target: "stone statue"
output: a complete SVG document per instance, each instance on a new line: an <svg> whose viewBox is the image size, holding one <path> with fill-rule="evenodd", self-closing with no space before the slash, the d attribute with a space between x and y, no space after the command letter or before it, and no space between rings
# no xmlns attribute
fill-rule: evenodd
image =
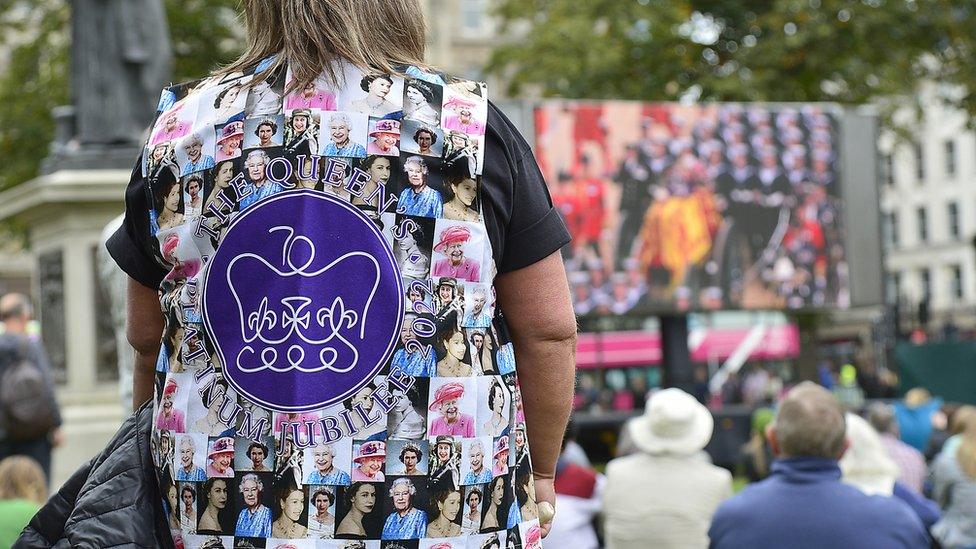
<svg viewBox="0 0 976 549"><path fill-rule="evenodd" d="M72 0L72 44L71 53L72 101L74 105L74 138L82 148L93 145L132 145L138 143L154 114L160 91L168 83L171 67L171 53L165 14L161 0Z"/></svg>
<svg viewBox="0 0 976 549"><path fill-rule="evenodd" d="M118 266L108 253L105 243L123 223L124 214L110 221L103 230L96 254L97 267L99 276L96 282L102 286L111 303L109 312L112 319L118 356L119 396L122 407L126 415L132 412L132 386L135 357L134 352L126 337L126 297L128 277Z"/></svg>

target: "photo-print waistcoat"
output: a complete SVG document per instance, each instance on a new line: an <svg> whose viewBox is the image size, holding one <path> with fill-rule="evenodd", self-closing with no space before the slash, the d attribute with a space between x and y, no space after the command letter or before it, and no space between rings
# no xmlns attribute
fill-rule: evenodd
<svg viewBox="0 0 976 549"><path fill-rule="evenodd" d="M150 226L158 243L157 260L169 270L159 289L166 323L156 368L153 455L171 533L178 547L481 549L495 547L542 547L513 344L495 303L493 250L483 220L481 199L488 103L486 85L407 67L402 74L377 74L337 61L338 83L325 73L312 84L289 93L290 69L256 82L262 69L164 89L144 154L143 171L151 203Z"/></svg>

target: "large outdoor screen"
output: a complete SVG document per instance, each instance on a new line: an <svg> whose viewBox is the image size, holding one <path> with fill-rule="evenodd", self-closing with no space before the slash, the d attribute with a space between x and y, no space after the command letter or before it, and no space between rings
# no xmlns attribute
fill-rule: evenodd
<svg viewBox="0 0 976 549"><path fill-rule="evenodd" d="M738 308L751 309L810 309L850 307L851 295L842 197L837 118L828 107L818 105L790 106L652 104L622 101L588 102L551 101L535 109L535 147L540 166L549 184L553 202L562 214L574 240L564 251L578 315L610 315Z"/></svg>

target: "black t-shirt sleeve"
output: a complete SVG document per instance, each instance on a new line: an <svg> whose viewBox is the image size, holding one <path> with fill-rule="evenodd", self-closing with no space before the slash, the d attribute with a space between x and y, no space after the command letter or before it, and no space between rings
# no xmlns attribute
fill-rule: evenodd
<svg viewBox="0 0 976 549"><path fill-rule="evenodd" d="M486 227L493 247L493 254L499 274L516 270L540 261L570 242L571 238L562 218L554 207L543 176L528 144L510 120L493 104L489 103L485 150L486 157L483 173L483 209Z"/></svg>
<svg viewBox="0 0 976 549"><path fill-rule="evenodd" d="M140 283L151 288L157 288L168 272L154 260L153 239L149 224L149 214L150 208L145 180L141 174L141 157L135 165L125 193L125 216L122 224L106 243L109 253L123 271Z"/></svg>

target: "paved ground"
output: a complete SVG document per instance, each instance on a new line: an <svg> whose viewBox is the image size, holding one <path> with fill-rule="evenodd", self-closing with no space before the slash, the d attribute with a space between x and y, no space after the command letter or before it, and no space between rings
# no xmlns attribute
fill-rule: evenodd
<svg viewBox="0 0 976 549"><path fill-rule="evenodd" d="M62 428L63 436L63 444L54 451L53 457L51 486L53 492L82 465L99 452L113 436L124 418L124 413L114 385L104 385L92 393L80 394L59 394L64 423Z"/></svg>

